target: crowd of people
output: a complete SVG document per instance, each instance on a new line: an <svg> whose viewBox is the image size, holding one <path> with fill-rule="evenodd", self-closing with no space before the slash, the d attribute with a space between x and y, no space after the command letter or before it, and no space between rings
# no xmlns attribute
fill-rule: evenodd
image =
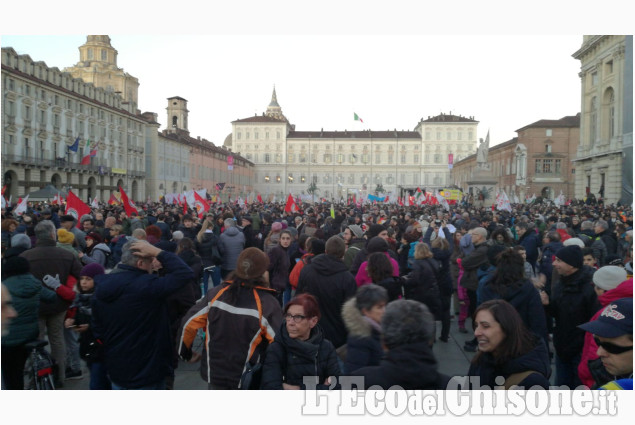
<svg viewBox="0 0 635 425"><path fill-rule="evenodd" d="M2 386L8 389L22 389L28 342L46 338L55 364L56 388L62 388L66 379L84 379L82 361L87 365L91 389L173 389L178 362L200 363L200 373L210 389L341 389L341 377L357 376L364 387L419 389L445 389L453 376L470 376L469 386L542 387L632 388L632 206L533 203L512 205L512 212L460 203L445 209L433 206L303 204L299 211L287 212L282 204L215 205L206 213L162 203L147 203L128 215L122 206L104 205L79 218L65 212L62 205L35 204L18 217L10 210L2 210ZM456 370L452 377L438 372L443 360L435 358L432 345L448 343L452 326L464 335L463 350L475 353L468 370Z"/></svg>

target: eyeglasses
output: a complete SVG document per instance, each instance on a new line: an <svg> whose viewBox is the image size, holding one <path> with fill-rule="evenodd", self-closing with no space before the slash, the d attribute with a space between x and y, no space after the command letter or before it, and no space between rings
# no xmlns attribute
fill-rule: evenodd
<svg viewBox="0 0 635 425"><path fill-rule="evenodd" d="M292 319L295 323L298 323L303 320L306 319L306 316L302 315L297 315L285 314L284 317L286 321L288 321Z"/></svg>
<svg viewBox="0 0 635 425"><path fill-rule="evenodd" d="M621 354L630 351L632 351L633 347L634 346L626 346L628 347L620 346L616 345L612 343L600 341L597 337L593 339L598 347L601 347L606 351L611 354Z"/></svg>

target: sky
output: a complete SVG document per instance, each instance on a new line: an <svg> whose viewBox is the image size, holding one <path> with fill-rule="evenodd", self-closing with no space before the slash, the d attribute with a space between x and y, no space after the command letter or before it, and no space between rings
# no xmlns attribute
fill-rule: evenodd
<svg viewBox="0 0 635 425"><path fill-rule="evenodd" d="M188 100L190 134L221 144L231 131L231 121L263 113L269 103L274 85L284 114L298 130L413 130L419 120L443 113L474 117L479 122L478 137L484 137L490 130L492 146L517 136L514 130L541 119L557 119L580 111L579 62L570 56L581 46L582 36L516 36L378 35L364 36L342 35L259 36L253 35L127 35L109 34L112 46L118 51L118 67L139 79L139 107L142 112L157 112L161 129L165 128L167 97L179 96ZM33 36L2 36L1 45L61 69L79 62L79 46L86 42L86 35L59 35ZM363 124L352 119L355 112L364 120Z"/></svg>
<svg viewBox="0 0 635 425"><path fill-rule="evenodd" d="M238 13L236 8L212 10L205 16L174 9L166 15L161 0L151 20L139 20L139 27L132 29L125 22L104 20L51 28L32 26L26 33L24 26L3 22L0 44L62 69L79 62L79 46L85 43L87 34L108 34L118 54L118 67L139 79L139 109L143 112L157 112L162 131L166 125L167 97L179 96L188 100L190 136L204 138L220 146L231 131L231 121L263 113L270 101L274 85L285 117L301 131L366 130L413 130L420 120L443 113L473 117L479 122L477 138L484 138L490 131L490 145L500 144L516 136L515 130L542 119L557 119L580 112L580 63L571 55L581 47L584 26L566 28L557 17L557 6L541 0L534 3L538 10L512 11L512 19L497 16L471 17L473 2L455 1L463 13L411 4L411 9L383 9L375 2L350 2L336 14L288 2L279 17L261 3L243 2L255 12L229 21L224 17ZM363 124L352 119L355 112L364 120ZM541 4L549 5L549 14L540 9ZM542 27L550 29L548 35L537 32ZM49 3L40 3L44 14ZM365 9L373 5L373 15ZM367 6L355 9L355 4Z"/></svg>

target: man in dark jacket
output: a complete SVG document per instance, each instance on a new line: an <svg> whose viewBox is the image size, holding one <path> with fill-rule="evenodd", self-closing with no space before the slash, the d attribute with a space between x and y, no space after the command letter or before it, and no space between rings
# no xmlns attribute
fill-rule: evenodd
<svg viewBox="0 0 635 425"><path fill-rule="evenodd" d="M407 390L445 390L450 378L438 372L438 365L432 350L432 344L435 338L434 327L434 318L425 305L413 300L397 300L388 304L381 322L383 342L388 351L385 357L378 366L370 366L356 370L353 375L363 377L363 385L365 390L373 386L378 386L386 390L395 385Z"/></svg>
<svg viewBox="0 0 635 425"><path fill-rule="evenodd" d="M78 258L67 250L56 246L56 239L57 233L54 225L51 221L45 220L36 225L35 230L37 240L35 247L22 253L20 256L29 260L31 272L37 280L44 282L46 286L55 291L58 296L53 303L40 303L39 320L40 337L43 338L46 329L51 349L51 353L59 368L59 378L61 382L65 379L66 361L66 348L63 322L68 308L75 297L75 293L73 289L74 281L68 279L72 275L78 282L82 266Z"/></svg>
<svg viewBox="0 0 635 425"><path fill-rule="evenodd" d="M304 266L301 271L296 294L309 293L317 298L322 317L320 324L324 332L324 337L333 343L336 348L346 344L347 332L341 314L343 304L356 293L357 286L353 276L342 261L345 253L345 241L337 235L328 239L325 248L325 253L314 257L310 263Z"/></svg>
<svg viewBox="0 0 635 425"><path fill-rule="evenodd" d="M555 325L553 335L553 342L556 353L555 359L556 371L556 385L566 385L573 389L581 384L577 371L584 343L584 331L577 327L588 321L601 308L592 284L592 274L587 266L583 266L583 258L582 251L579 246L572 245L561 248L557 253L552 265L559 275L559 279L552 282L551 297L544 291L540 293L542 302L546 309L555 319Z"/></svg>
<svg viewBox="0 0 635 425"><path fill-rule="evenodd" d="M617 254L617 240L613 232L610 231L608 223L604 220L599 220L594 223L594 231L596 235L596 240L597 238L601 239L605 246L608 255ZM601 266L606 265L601 262L600 264Z"/></svg>
<svg viewBox="0 0 635 425"><path fill-rule="evenodd" d="M222 256L221 273L221 277L224 279L231 271L235 270L238 257L244 248L245 242L245 236L236 225L234 220L230 218L224 219L224 230L220 237L219 250Z"/></svg>
<svg viewBox="0 0 635 425"><path fill-rule="evenodd" d="M176 255L161 250L144 241L131 240L124 245L121 263L110 274L97 276L93 305L92 329L95 337L103 342L105 362L111 379L113 389L165 389L166 379L173 372L172 357L173 352L167 300L170 295L189 283L193 276L192 270ZM155 261L160 263L165 275L161 277L152 273L156 266Z"/></svg>
<svg viewBox="0 0 635 425"><path fill-rule="evenodd" d="M527 223L521 222L516 224L515 228L519 238L519 244L525 247L527 259L526 261L536 270L536 265L538 257L538 250L539 242L538 237L534 231L530 229Z"/></svg>
<svg viewBox="0 0 635 425"><path fill-rule="evenodd" d="M471 229L468 233L470 235L474 250L462 259L462 266L465 271L460 283L467 291L469 299L469 314L471 317L477 306L478 272L480 268L488 264L488 259L487 255L489 247L487 243L487 230L482 227ZM477 342L475 337L464 345L464 350L472 352L476 352Z"/></svg>

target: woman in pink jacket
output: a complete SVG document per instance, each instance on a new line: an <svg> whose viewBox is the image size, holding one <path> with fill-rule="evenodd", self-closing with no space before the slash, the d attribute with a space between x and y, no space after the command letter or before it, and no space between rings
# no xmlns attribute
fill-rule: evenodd
<svg viewBox="0 0 635 425"><path fill-rule="evenodd" d="M373 253L378 252L384 253L389 259L393 267L393 276L399 277L399 266L397 261L391 257L389 253L388 254L389 247L388 243L382 238L378 236L374 236L369 242L367 246L368 256ZM355 278L358 287L364 285L369 284L373 282L367 271L368 261L364 261L360 266Z"/></svg>

